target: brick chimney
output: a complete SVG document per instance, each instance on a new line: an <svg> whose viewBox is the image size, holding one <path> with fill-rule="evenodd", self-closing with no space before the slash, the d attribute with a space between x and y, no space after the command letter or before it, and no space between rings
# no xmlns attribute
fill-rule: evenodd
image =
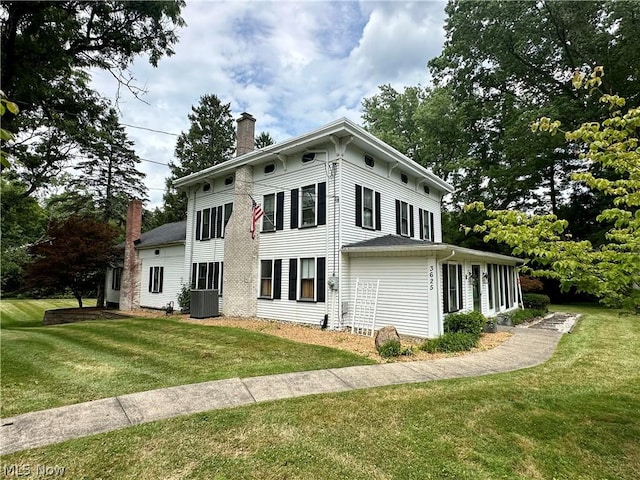
<svg viewBox="0 0 640 480"><path fill-rule="evenodd" d="M243 112L237 122L237 141L236 156L238 157L254 150L255 146L255 124L256 120L249 113Z"/></svg>
<svg viewBox="0 0 640 480"><path fill-rule="evenodd" d="M120 302L120 309L125 311L137 309L139 306L139 298L140 294L139 287L141 280L141 265L136 253L135 246L135 242L140 239L142 223L142 201L138 199L134 199L128 204L127 214L125 240L125 250L123 271L121 279Z"/></svg>

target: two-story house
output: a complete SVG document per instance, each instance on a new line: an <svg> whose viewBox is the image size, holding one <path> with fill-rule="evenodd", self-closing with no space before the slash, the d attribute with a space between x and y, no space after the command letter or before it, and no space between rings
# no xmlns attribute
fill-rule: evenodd
<svg viewBox="0 0 640 480"><path fill-rule="evenodd" d="M442 197L454 189L446 182L345 118L305 134L258 150L253 150L254 118L245 113L238 121L238 154L236 158L178 180L175 185L188 195L182 279L196 289L218 289L223 315L264 318L342 328L375 320L375 328L393 324L402 334L433 338L443 332L443 317L449 312L479 310L489 316L518 307L517 265L522 262L517 258L442 244L441 207ZM140 268L141 286L153 291L155 267L161 267L162 249L153 247L159 264ZM157 307L166 304L166 294L159 305L140 304Z"/></svg>

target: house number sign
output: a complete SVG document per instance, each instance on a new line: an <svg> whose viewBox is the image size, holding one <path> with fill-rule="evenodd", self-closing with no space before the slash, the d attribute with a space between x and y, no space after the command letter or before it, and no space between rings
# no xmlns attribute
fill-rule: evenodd
<svg viewBox="0 0 640 480"><path fill-rule="evenodd" d="M429 290L432 291L434 290L434 267L432 264L429 268Z"/></svg>

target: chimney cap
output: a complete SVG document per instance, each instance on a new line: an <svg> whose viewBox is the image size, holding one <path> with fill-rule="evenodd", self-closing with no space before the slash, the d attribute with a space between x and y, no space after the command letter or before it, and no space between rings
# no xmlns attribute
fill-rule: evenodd
<svg viewBox="0 0 640 480"><path fill-rule="evenodd" d="M246 112L243 112L238 120L237 120L238 122L244 120L250 120L255 122L256 120L252 115Z"/></svg>

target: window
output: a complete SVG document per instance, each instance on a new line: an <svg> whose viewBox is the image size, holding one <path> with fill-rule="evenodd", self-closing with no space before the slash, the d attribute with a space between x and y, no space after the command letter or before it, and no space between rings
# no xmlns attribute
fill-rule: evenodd
<svg viewBox="0 0 640 480"><path fill-rule="evenodd" d="M205 240L210 238L210 232L211 228L210 221L211 209L206 209L202 211L201 232L201 240Z"/></svg>
<svg viewBox="0 0 640 480"><path fill-rule="evenodd" d="M112 269L112 284L111 286L112 290L120 290L121 286L121 279L123 268L121 267L117 267Z"/></svg>
<svg viewBox="0 0 640 480"><path fill-rule="evenodd" d="M295 189L291 190L291 205L290 228L294 229L326 224L326 182L306 186L299 189ZM276 199L276 210L280 209L278 196ZM276 229L279 229L278 225L280 221L276 216Z"/></svg>
<svg viewBox="0 0 640 480"><path fill-rule="evenodd" d="M209 183L205 183L203 186L203 191L205 192L210 190L211 189L211 185Z"/></svg>
<svg viewBox="0 0 640 480"><path fill-rule="evenodd" d="M317 258L306 258L300 259L292 258L289 262L289 300L308 301L324 302L326 294L326 276L325 257L319 257ZM276 286L279 282L275 282Z"/></svg>
<svg viewBox="0 0 640 480"><path fill-rule="evenodd" d="M426 185L423 186L424 193L428 195L429 193L430 195L430 190L428 186Z"/></svg>
<svg viewBox="0 0 640 480"><path fill-rule="evenodd" d="M301 227L312 226L316 224L316 197L315 199L316 185L311 185L301 188L301 204L302 220Z"/></svg>
<svg viewBox="0 0 640 480"><path fill-rule="evenodd" d="M233 211L233 203L228 203L224 205L224 228L225 230ZM224 232L222 232L222 236L224 236Z"/></svg>
<svg viewBox="0 0 640 480"><path fill-rule="evenodd" d="M196 289L214 289L218 290L220 295L222 294L223 262L205 262L201 263L193 263L192 266L191 288Z"/></svg>
<svg viewBox="0 0 640 480"><path fill-rule="evenodd" d="M314 152L310 152L303 154L301 158L301 162L304 163L302 164L312 162L316 157L316 153Z"/></svg>
<svg viewBox="0 0 640 480"><path fill-rule="evenodd" d="M356 226L370 229L381 230L381 224L380 193L359 185L355 185L355 202L356 206L355 219Z"/></svg>
<svg viewBox="0 0 640 480"><path fill-rule="evenodd" d="M267 298L271 298L272 292L272 283L273 265L271 260L262 260L260 270L260 297Z"/></svg>
<svg viewBox="0 0 640 480"><path fill-rule="evenodd" d="M406 174L402 173L401 175L401 179L402 183L407 184L408 182L408 176Z"/></svg>
<svg viewBox="0 0 640 480"><path fill-rule="evenodd" d="M229 186L233 184L234 180L234 178L233 176L229 176L224 179L224 184L225 186Z"/></svg>
<svg viewBox="0 0 640 480"><path fill-rule="evenodd" d="M462 265L454 264L443 264L443 309L445 313L455 312L463 308L462 273Z"/></svg>
<svg viewBox="0 0 640 480"><path fill-rule="evenodd" d="M307 258L305 259L301 259L300 263L301 267L300 282L300 300L314 300L315 296L315 259L311 258Z"/></svg>
<svg viewBox="0 0 640 480"><path fill-rule="evenodd" d="M420 239L425 240L435 241L435 237L434 214L427 210L419 209L420 233Z"/></svg>
<svg viewBox="0 0 640 480"><path fill-rule="evenodd" d="M265 174L269 174L275 172L276 168L276 167L275 163L270 163L266 165L265 164L264 171Z"/></svg>
<svg viewBox="0 0 640 480"><path fill-rule="evenodd" d="M414 237L414 229L413 206L399 200L396 200L396 233L403 236Z"/></svg>
<svg viewBox="0 0 640 480"><path fill-rule="evenodd" d="M274 231L276 229L275 220L275 194L270 194L263 197L263 208L264 214L262 218L262 232L270 231Z"/></svg>
<svg viewBox="0 0 640 480"><path fill-rule="evenodd" d="M374 159L371 155L367 154L364 155L364 160L365 164L369 167L374 167Z"/></svg>
<svg viewBox="0 0 640 480"><path fill-rule="evenodd" d="M154 293L162 293L163 281L163 273L164 267L154 266L156 267L150 267L149 276L149 292Z"/></svg>

